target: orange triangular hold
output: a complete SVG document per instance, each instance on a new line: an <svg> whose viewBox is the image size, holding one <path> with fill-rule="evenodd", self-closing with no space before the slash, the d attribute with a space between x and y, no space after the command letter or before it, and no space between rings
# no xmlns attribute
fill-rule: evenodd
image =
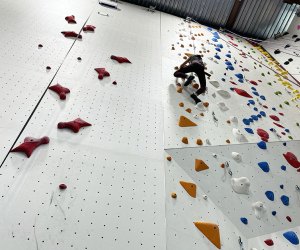
<svg viewBox="0 0 300 250"><path fill-rule="evenodd" d="M197 124L193 122L186 117L184 116L180 116L179 123L177 124L181 127L186 127L197 126Z"/></svg>
<svg viewBox="0 0 300 250"><path fill-rule="evenodd" d="M202 171L208 169L209 169L209 168L204 161L199 159L195 159L195 169L197 172Z"/></svg>
<svg viewBox="0 0 300 250"><path fill-rule="evenodd" d="M205 222L194 222L194 224L207 238L212 243L219 249L221 249L220 235L219 230L219 226L213 223Z"/></svg>
<svg viewBox="0 0 300 250"><path fill-rule="evenodd" d="M182 186L191 197L196 198L196 185L193 183L182 181L180 181L180 183Z"/></svg>

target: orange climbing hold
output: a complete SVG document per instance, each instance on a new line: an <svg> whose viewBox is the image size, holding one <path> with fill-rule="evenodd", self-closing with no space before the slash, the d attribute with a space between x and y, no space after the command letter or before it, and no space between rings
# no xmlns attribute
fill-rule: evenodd
<svg viewBox="0 0 300 250"><path fill-rule="evenodd" d="M171 162L172 158L171 156L167 156L166 158L169 162L170 160Z"/></svg>
<svg viewBox="0 0 300 250"><path fill-rule="evenodd" d="M184 103L182 102L180 102L179 105L179 107L184 107Z"/></svg>
<svg viewBox="0 0 300 250"><path fill-rule="evenodd" d="M175 90L179 93L182 93L183 88L181 86L177 86L177 90Z"/></svg>
<svg viewBox="0 0 300 250"><path fill-rule="evenodd" d="M197 171L197 172L209 169L209 168L206 163L202 160L198 159L195 159L195 171Z"/></svg>
<svg viewBox="0 0 300 250"><path fill-rule="evenodd" d="M203 141L201 139L197 139L196 142L197 145L203 145Z"/></svg>
<svg viewBox="0 0 300 250"><path fill-rule="evenodd" d="M181 127L186 127L197 126L197 124L193 122L186 117L184 116L180 116L179 123L177 124Z"/></svg>
<svg viewBox="0 0 300 250"><path fill-rule="evenodd" d="M188 109L187 107L186 112L191 113L192 111L189 107Z"/></svg>
<svg viewBox="0 0 300 250"><path fill-rule="evenodd" d="M206 106L206 109L209 105L209 103L208 102L204 102L203 104L205 108Z"/></svg>
<svg viewBox="0 0 300 250"><path fill-rule="evenodd" d="M188 144L188 138L186 137L184 137L183 136L182 141L184 144Z"/></svg>
<svg viewBox="0 0 300 250"><path fill-rule="evenodd" d="M191 197L196 198L196 185L193 183L182 181L180 181L181 186L182 186Z"/></svg>
<svg viewBox="0 0 300 250"><path fill-rule="evenodd" d="M194 224L198 229L200 231L207 237L207 239L219 249L221 249L220 234L219 230L219 226L213 223L205 222L194 222Z"/></svg>

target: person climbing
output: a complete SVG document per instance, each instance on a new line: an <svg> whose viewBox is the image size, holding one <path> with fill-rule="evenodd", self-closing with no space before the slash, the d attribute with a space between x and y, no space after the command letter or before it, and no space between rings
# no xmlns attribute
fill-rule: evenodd
<svg viewBox="0 0 300 250"><path fill-rule="evenodd" d="M211 75L205 72L204 69L204 63L203 63L201 55L192 55L192 56L188 58L185 62L182 63L179 69L174 74L175 77L180 78L186 79L187 77L186 83L185 81L184 86L188 86L193 81L195 77L192 74L188 77L187 73L195 73L198 77L200 83L200 87L196 92L191 94L191 98L195 101L196 105L202 101L198 98L198 95L203 94L205 93L206 89L206 80L205 75L211 76Z"/></svg>

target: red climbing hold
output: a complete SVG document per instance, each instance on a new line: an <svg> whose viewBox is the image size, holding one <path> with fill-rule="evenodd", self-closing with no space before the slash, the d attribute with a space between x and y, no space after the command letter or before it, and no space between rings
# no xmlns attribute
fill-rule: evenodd
<svg viewBox="0 0 300 250"><path fill-rule="evenodd" d="M281 132L282 135L286 135L286 133L285 132Z"/></svg>
<svg viewBox="0 0 300 250"><path fill-rule="evenodd" d="M59 187L60 190L64 190L67 189L67 185L65 184L60 184Z"/></svg>
<svg viewBox="0 0 300 250"><path fill-rule="evenodd" d="M280 121L280 120L277 116L273 115L270 115L269 117L274 120L276 121Z"/></svg>
<svg viewBox="0 0 300 250"><path fill-rule="evenodd" d="M231 81L230 82L231 84L236 85L237 85L235 82Z"/></svg>
<svg viewBox="0 0 300 250"><path fill-rule="evenodd" d="M119 62L120 63L132 63L125 57L121 57L112 55L110 58Z"/></svg>
<svg viewBox="0 0 300 250"><path fill-rule="evenodd" d="M80 128L88 126L91 126L91 124L86 122L83 120L79 118L76 119L72 121L66 122L62 122L58 123L57 127L60 129L62 129L67 128L71 130L75 133L78 133L80 129Z"/></svg>
<svg viewBox="0 0 300 250"><path fill-rule="evenodd" d="M279 115L284 116L284 113L279 113Z"/></svg>
<svg viewBox="0 0 300 250"><path fill-rule="evenodd" d="M264 105L262 106L267 109L268 109L268 106Z"/></svg>
<svg viewBox="0 0 300 250"><path fill-rule="evenodd" d="M268 246L273 246L274 244L273 240L272 239L268 239L264 241Z"/></svg>
<svg viewBox="0 0 300 250"><path fill-rule="evenodd" d="M254 98L244 90L238 88L234 88L235 92L240 95L244 97L250 98Z"/></svg>
<svg viewBox="0 0 300 250"><path fill-rule="evenodd" d="M254 85L257 86L258 85L257 82L256 82L252 80L249 81L249 82Z"/></svg>
<svg viewBox="0 0 300 250"><path fill-rule="evenodd" d="M76 38L79 37L77 38L82 39L82 35L75 33L77 32L71 31L62 31L64 32L60 32L67 38Z"/></svg>
<svg viewBox="0 0 300 250"><path fill-rule="evenodd" d="M65 19L69 24L71 23L76 24L75 17L76 16L72 15L70 16L66 16Z"/></svg>
<svg viewBox="0 0 300 250"><path fill-rule="evenodd" d="M59 96L61 100L65 100L66 98L66 94L71 92L70 91L69 89L64 87L59 84L55 84L57 85L50 86L49 89L57 93Z"/></svg>
<svg viewBox="0 0 300 250"><path fill-rule="evenodd" d="M31 137L27 137L25 138L23 143L17 147L11 150L11 152L22 152L26 154L28 158L29 158L34 150L38 147L43 144L48 144L50 140L49 141L49 137L46 136L39 139L38 139Z"/></svg>
<svg viewBox="0 0 300 250"><path fill-rule="evenodd" d="M290 222L292 222L292 220L290 216L286 216L286 219Z"/></svg>
<svg viewBox="0 0 300 250"><path fill-rule="evenodd" d="M95 70L98 74L98 79L102 80L105 76L106 77L110 76L110 73L105 70L105 68L95 68Z"/></svg>
<svg viewBox="0 0 300 250"><path fill-rule="evenodd" d="M294 167L294 168L298 168L300 167L300 163L295 155L291 152L286 152L288 153L284 154L283 155L290 165Z"/></svg>
<svg viewBox="0 0 300 250"><path fill-rule="evenodd" d="M92 25L86 25L83 29L83 31L87 31L94 32L96 27Z"/></svg>
<svg viewBox="0 0 300 250"><path fill-rule="evenodd" d="M238 47L238 44L236 44L231 41L228 42L231 43L233 46Z"/></svg>
<svg viewBox="0 0 300 250"><path fill-rule="evenodd" d="M269 139L269 136L268 132L262 129L258 128L257 130L257 134L263 139L263 138L267 140Z"/></svg>
<svg viewBox="0 0 300 250"><path fill-rule="evenodd" d="M284 128L282 125L275 122L272 123L281 128Z"/></svg>

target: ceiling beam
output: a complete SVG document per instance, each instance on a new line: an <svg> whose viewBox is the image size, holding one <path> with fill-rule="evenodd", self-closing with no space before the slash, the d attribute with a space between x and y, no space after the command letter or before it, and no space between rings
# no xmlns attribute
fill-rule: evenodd
<svg viewBox="0 0 300 250"><path fill-rule="evenodd" d="M228 19L226 24L225 27L229 29L233 28L235 22L237 18L242 6L244 2L244 0L235 0L234 4Z"/></svg>

